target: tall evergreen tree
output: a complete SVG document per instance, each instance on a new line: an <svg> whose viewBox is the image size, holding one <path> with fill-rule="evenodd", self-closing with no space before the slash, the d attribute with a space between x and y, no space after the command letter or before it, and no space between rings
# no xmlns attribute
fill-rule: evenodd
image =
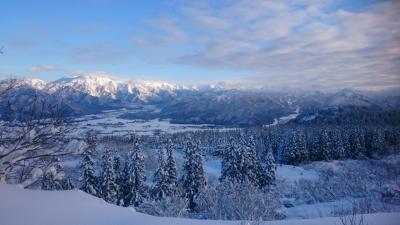
<svg viewBox="0 0 400 225"><path fill-rule="evenodd" d="M82 185L80 189L85 192L94 196L100 197L100 194L98 180L95 174L94 163L93 158L93 154L96 148L96 136L92 134L88 134L86 137L87 149L86 147L84 151L81 165L83 169L83 175L81 179L82 181Z"/></svg>
<svg viewBox="0 0 400 225"><path fill-rule="evenodd" d="M129 159L127 156L128 160L125 161L121 176L121 182L119 186L120 188L120 204L121 204L126 207L128 207L130 204L131 181L130 183L131 176L131 172L130 174L131 169Z"/></svg>
<svg viewBox="0 0 400 225"><path fill-rule="evenodd" d="M336 149L336 153L337 159L345 159L346 157L346 151L345 144L344 144L346 140L345 140L338 138L336 141L335 147Z"/></svg>
<svg viewBox="0 0 400 225"><path fill-rule="evenodd" d="M351 146L349 133L348 133L347 129L343 129L341 132L341 137L340 135L341 143L342 147L343 145L343 152L344 150L342 157L343 155L342 159L345 159L350 157L351 155L350 150L351 152Z"/></svg>
<svg viewBox="0 0 400 225"><path fill-rule="evenodd" d="M195 201L195 197L199 192L205 188L206 184L206 180L203 167L202 155L199 148L197 143L193 141L190 137L188 137L184 151L184 159L183 172L182 183L184 195L188 200L188 207L191 211L195 210L196 206Z"/></svg>
<svg viewBox="0 0 400 225"><path fill-rule="evenodd" d="M224 153L222 163L222 169L221 174L220 181L235 183L240 183L249 182L256 186L260 187L264 187L266 184L266 180L265 173L262 168L261 163L257 156L255 149L254 139L251 136L247 142L244 139L243 135L240 135L237 139L232 138L230 143L228 147Z"/></svg>
<svg viewBox="0 0 400 225"><path fill-rule="evenodd" d="M159 146L158 159L158 167L155 172L154 175L152 193L153 198L156 200L160 200L166 196L167 186L166 180L167 178L165 169L166 169L164 157L164 151L163 146Z"/></svg>
<svg viewBox="0 0 400 225"><path fill-rule="evenodd" d="M310 142L309 149L309 158L311 161L315 161L322 160L321 151L322 153L322 139L321 135L318 130L314 129L312 133L311 144Z"/></svg>
<svg viewBox="0 0 400 225"><path fill-rule="evenodd" d="M380 154L384 154L385 152L385 145L384 134L381 129L374 129L373 134L372 141L372 145L371 147L373 152Z"/></svg>
<svg viewBox="0 0 400 225"><path fill-rule="evenodd" d="M113 165L116 177L117 195L117 204L121 206L125 205L124 204L124 198L123 187L125 182L122 169L121 166L121 160L119 156L115 156L114 159L114 165Z"/></svg>
<svg viewBox="0 0 400 225"><path fill-rule="evenodd" d="M132 140L133 144L133 148L129 155L129 193L126 201L128 205L138 206L139 204L143 202L146 197L145 178L146 180L145 173L144 156L141 147L140 141L138 137L134 137Z"/></svg>
<svg viewBox="0 0 400 225"><path fill-rule="evenodd" d="M103 168L102 179L102 183L101 188L102 186L101 196L105 201L110 203L117 204L118 198L118 188L116 182L116 175L114 169L114 163L113 158L111 155L111 151L107 149L104 154L103 157Z"/></svg>
<svg viewBox="0 0 400 225"><path fill-rule="evenodd" d="M364 151L365 149L363 143L364 140L362 140L364 136L363 135L361 131L360 133L360 129L356 128L350 131L350 153L351 153L350 157L354 158L358 158L364 155L365 151Z"/></svg>
<svg viewBox="0 0 400 225"><path fill-rule="evenodd" d="M167 150L166 169L165 168L166 176L167 189L166 191L168 196L174 196L177 190L177 172L176 163L173 154L173 144L171 140L172 139L168 139Z"/></svg>
<svg viewBox="0 0 400 225"><path fill-rule="evenodd" d="M328 131L330 130L325 129L322 131L321 142L321 155L323 160L328 160L332 159L332 154L334 147L331 136L331 132Z"/></svg>
<svg viewBox="0 0 400 225"><path fill-rule="evenodd" d="M222 158L221 169L221 175L219 179L221 182L225 181L233 182L239 179L237 177L240 173L239 168L238 157L240 153L237 151L239 151L239 147L238 142L235 138L231 137L226 149L224 150Z"/></svg>
<svg viewBox="0 0 400 225"><path fill-rule="evenodd" d="M276 185L276 169L275 160L272 152L272 148L271 150L270 148L267 154L266 163L266 178L268 187L272 187Z"/></svg>
<svg viewBox="0 0 400 225"><path fill-rule="evenodd" d="M246 147L242 153L245 157L244 162L244 168L242 168L246 175L246 179L248 180L256 186L260 187L260 188L264 187L267 183L265 173L262 168L261 163L258 157L257 156L254 137L250 136L248 141L246 145Z"/></svg>
<svg viewBox="0 0 400 225"><path fill-rule="evenodd" d="M308 157L306 146L306 137L303 131L301 130L294 130L291 134L289 138L290 138L286 146L286 159L287 163L292 164L297 164L307 159Z"/></svg>

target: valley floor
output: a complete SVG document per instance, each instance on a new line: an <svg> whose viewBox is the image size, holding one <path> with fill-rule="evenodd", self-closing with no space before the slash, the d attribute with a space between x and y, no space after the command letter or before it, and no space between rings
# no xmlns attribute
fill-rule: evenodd
<svg viewBox="0 0 400 225"><path fill-rule="evenodd" d="M23 189L15 185L0 184L0 225L7 225L92 225L121 225L138 224L142 225L167 224L182 225L186 224L190 225L233 224L247 224L241 221L230 221L200 220L162 217L156 217L136 212L131 208L125 208L111 205L99 199L76 190L70 191L44 191ZM339 217L326 217L315 219L305 219L274 221L269 221L261 224L276 225L298 225L302 224L307 225L337 225L341 224ZM381 213L365 215L365 221L370 225L397 225L400 220L400 213Z"/></svg>

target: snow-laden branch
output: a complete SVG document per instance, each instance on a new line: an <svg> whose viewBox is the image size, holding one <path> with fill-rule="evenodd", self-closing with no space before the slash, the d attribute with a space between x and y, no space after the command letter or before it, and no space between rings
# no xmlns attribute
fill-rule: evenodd
<svg viewBox="0 0 400 225"><path fill-rule="evenodd" d="M30 105L25 107L24 118L20 120L8 121L0 121L0 182L5 182L10 174L17 172L18 168L29 165L34 161L40 160L44 158L58 157L66 155L70 153L67 147L69 142L64 136L71 129L63 124L63 118L59 115L57 106L49 107L45 100L39 100L35 94L31 98ZM11 78L7 84L0 84L0 98L7 101L11 105L10 101L11 91L16 88L20 88L15 81ZM50 107L52 112L50 112Z"/></svg>

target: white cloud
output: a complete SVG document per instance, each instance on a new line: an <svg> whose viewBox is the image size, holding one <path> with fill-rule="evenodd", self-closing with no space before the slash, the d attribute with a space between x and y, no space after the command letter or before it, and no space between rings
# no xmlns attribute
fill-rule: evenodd
<svg viewBox="0 0 400 225"><path fill-rule="evenodd" d="M230 1L226 4L215 6L210 2L199 4L184 4L181 9L180 17L173 19L174 23L173 29L170 33L172 37L180 36L186 38L174 38L175 42L171 43L171 48L176 48L179 44L200 46L192 51L187 51L177 56L174 62L205 67L217 67L250 71L255 75L250 78L256 83L264 82L268 85L285 86L289 85L306 87L310 86L324 88L334 86L340 88L344 87L381 88L392 86L400 86L399 78L400 66L400 1L381 2L370 6L360 11L355 12L333 7L330 0L301 0L267 1L260 0L248 1ZM160 29L168 28L165 24L161 24Z"/></svg>

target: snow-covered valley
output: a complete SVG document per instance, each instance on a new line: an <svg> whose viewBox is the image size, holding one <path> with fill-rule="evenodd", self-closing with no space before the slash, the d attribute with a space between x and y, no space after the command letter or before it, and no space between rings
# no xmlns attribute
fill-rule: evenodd
<svg viewBox="0 0 400 225"><path fill-rule="evenodd" d="M43 198L43 216L32 210L32 224L130 224L132 220L144 224L246 224L242 220L251 220L250 225L262 221L266 224L340 224L344 218L362 219L355 214L364 214L369 224L386 221L390 224L400 210L400 160L399 156L400 134L392 102L381 103L354 91L347 90L321 95L317 93L301 95L260 90L237 89L223 86L187 87L160 82L122 81L107 77L79 76L47 83L36 80L15 80L17 88L8 89L1 95L0 178L2 183L23 185L27 190L18 189L14 186L2 185L0 195L19 195L28 198L26 207L21 207L17 196L14 206L25 210L39 198ZM20 224L28 218L7 217L11 213L6 213L7 224ZM54 201L62 202L63 207L57 208ZM53 109L61 109L64 114L58 114ZM71 217L65 211L71 207ZM57 217L64 223L55 223ZM91 216L82 218L84 212ZM49 217L50 213L60 216Z"/></svg>
<svg viewBox="0 0 400 225"><path fill-rule="evenodd" d="M150 113L154 109L149 106L145 106L152 109L129 109L107 110L100 113L87 115L75 118L67 124L73 127L78 135L83 134L91 130L93 130L103 135L126 135L130 133L136 133L142 135L153 135L157 133L174 133L188 131L223 128L224 127L211 124L181 124L173 123L168 119L162 119L158 118L150 119L133 119L125 118L124 115L131 113Z"/></svg>
<svg viewBox="0 0 400 225"><path fill-rule="evenodd" d="M12 0L1 1L0 28L0 225L400 225L400 0L191 0L147 0L143 1L109 0Z"/></svg>

